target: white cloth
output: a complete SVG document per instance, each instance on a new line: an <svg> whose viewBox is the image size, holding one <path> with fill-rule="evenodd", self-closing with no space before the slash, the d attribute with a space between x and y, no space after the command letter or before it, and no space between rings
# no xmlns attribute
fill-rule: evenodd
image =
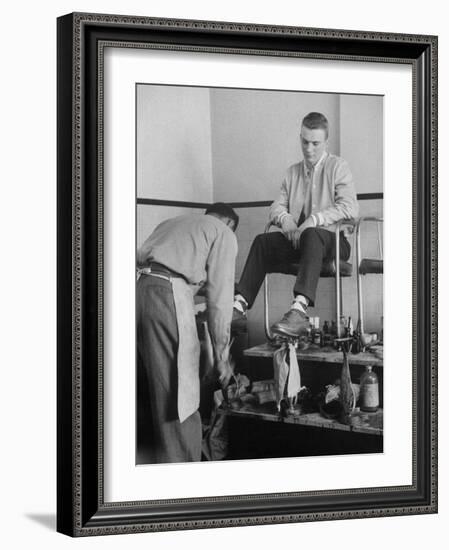
<svg viewBox="0 0 449 550"><path fill-rule="evenodd" d="M294 400L301 389L301 380L298 362L294 345L285 343L279 349L274 352L273 359L276 398L278 411L280 408L280 403L285 396ZM289 355L289 363L287 363L287 352Z"/></svg>

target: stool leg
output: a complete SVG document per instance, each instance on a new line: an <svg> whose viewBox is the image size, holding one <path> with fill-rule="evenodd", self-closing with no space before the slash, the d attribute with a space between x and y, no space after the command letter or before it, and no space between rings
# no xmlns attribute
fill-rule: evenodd
<svg viewBox="0 0 449 550"><path fill-rule="evenodd" d="M343 315L343 299L342 284L342 280L343 280L341 276L340 277L340 315Z"/></svg>
<svg viewBox="0 0 449 550"><path fill-rule="evenodd" d="M340 321L342 308L342 304L341 289L342 291L340 268L340 228L337 224L336 233L336 239L335 264L335 271L336 307L336 311L337 337L340 338L341 337L340 328Z"/></svg>
<svg viewBox="0 0 449 550"><path fill-rule="evenodd" d="M360 273L361 249L361 239L360 234L361 224L359 220L356 229L356 260L357 282L358 310L358 314L360 326L360 331L362 335L364 333L363 310L363 302L362 281L362 277Z"/></svg>
<svg viewBox="0 0 449 550"><path fill-rule="evenodd" d="M264 281L264 324L265 332L266 336L269 341L273 341L274 337L270 329L269 318L269 311L268 298L269 291L268 276L266 273Z"/></svg>

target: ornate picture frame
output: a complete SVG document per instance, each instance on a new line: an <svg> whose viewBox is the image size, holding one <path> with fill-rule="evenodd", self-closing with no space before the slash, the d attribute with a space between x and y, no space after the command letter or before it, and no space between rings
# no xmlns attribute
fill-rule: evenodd
<svg viewBox="0 0 449 550"><path fill-rule="evenodd" d="M219 527L427 513L437 512L437 37L341 30L76 13L58 18L58 400L58 485L57 530L71 536L80 536ZM155 499L150 493L146 500L111 502L104 499L104 358L103 354L104 270L103 258L104 230L103 218L104 210L103 136L104 52L106 47L218 53L225 56L241 55L333 60L353 62L409 65L412 70L413 147L412 170L413 201L412 210L413 255L412 268L413 291L412 370L412 483L408 485L275 493L265 492L263 488L256 494L186 498L181 491L177 499Z"/></svg>

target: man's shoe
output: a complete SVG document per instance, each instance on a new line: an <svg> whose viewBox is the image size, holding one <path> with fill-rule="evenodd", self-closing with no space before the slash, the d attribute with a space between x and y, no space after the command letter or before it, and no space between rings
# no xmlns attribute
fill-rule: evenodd
<svg viewBox="0 0 449 550"><path fill-rule="evenodd" d="M307 329L309 325L309 322L305 314L296 309L290 309L283 317L280 321L272 325L271 330L273 333L281 335L295 338L307 333Z"/></svg>
<svg viewBox="0 0 449 550"><path fill-rule="evenodd" d="M233 314L231 324L231 331L234 333L242 333L247 332L247 318L246 314L240 311L234 307L233 310Z"/></svg>

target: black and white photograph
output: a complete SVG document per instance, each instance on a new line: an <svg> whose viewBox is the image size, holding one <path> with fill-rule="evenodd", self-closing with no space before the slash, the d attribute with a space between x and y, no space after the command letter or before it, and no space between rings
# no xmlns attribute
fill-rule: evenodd
<svg viewBox="0 0 449 550"><path fill-rule="evenodd" d="M149 464L383 453L383 321L384 103L382 95L171 85L138 82L136 86L136 464Z"/></svg>

